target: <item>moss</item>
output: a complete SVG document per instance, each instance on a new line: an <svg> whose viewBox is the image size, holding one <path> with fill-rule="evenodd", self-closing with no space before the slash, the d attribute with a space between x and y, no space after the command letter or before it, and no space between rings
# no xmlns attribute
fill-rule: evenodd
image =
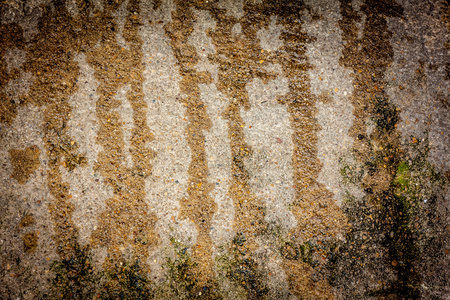
<svg viewBox="0 0 450 300"><path fill-rule="evenodd" d="M233 283L236 285L235 290L238 294L242 294L241 297L247 299L267 299L269 292L266 282L265 275L258 267L258 265L247 248L248 244L248 238L242 233L237 233L233 239L229 248L229 252L217 258L219 272Z"/></svg>
<svg viewBox="0 0 450 300"><path fill-rule="evenodd" d="M362 199L357 200L348 193L347 197L344 201L344 209L352 225L352 229L346 236L346 241L336 246L330 255L329 264L331 283L345 289L352 289L345 280L339 278L350 272L357 277L363 277L366 268L376 275L383 284L371 289L365 289L364 297L390 297L401 295L413 299L419 298L420 292L421 275L419 268L421 257L427 250L434 234L430 225L434 221L428 212L432 207L425 205L431 199L436 199L436 193L439 186L443 186L442 176L434 170L433 166L427 161L429 150L427 139L421 142L410 145L408 155L402 155L400 151L394 159L381 161L376 160L363 163L370 175L370 168L378 169L387 168L395 174L390 181L388 189L365 195ZM382 150L373 155L386 156L385 152L390 152L388 145L382 144ZM389 270L395 275L388 278ZM361 286L363 282L356 281L356 285ZM370 240L364 240L364 236L368 236ZM385 253L379 258L380 253ZM354 296L358 294L347 294Z"/></svg>
<svg viewBox="0 0 450 300"><path fill-rule="evenodd" d="M429 151L428 140L426 139L414 146L413 153L413 158L408 161L402 161L398 164L396 174L394 181L395 189L395 193L398 197L403 196L415 202L426 202L428 198L432 197L433 189L437 186L443 186L444 181L444 177L439 174L427 160Z"/></svg>
<svg viewBox="0 0 450 300"><path fill-rule="evenodd" d="M74 255L72 257L58 261L54 261L50 269L56 274L53 280L53 298L58 299L91 299L95 294L100 277L99 273L95 271L90 257L87 250L79 247L75 247Z"/></svg>
<svg viewBox="0 0 450 300"><path fill-rule="evenodd" d="M130 261L124 261L115 265L112 269L102 271L96 270L92 263L88 248L75 247L74 255L72 257L53 262L51 269L55 274L52 287L52 299L108 299L148 299L152 298L154 293L153 286L147 277L138 260Z"/></svg>
<svg viewBox="0 0 450 300"><path fill-rule="evenodd" d="M176 258L172 258L168 257L166 263L166 268L168 279L168 283L170 288L175 294L179 299L188 299L194 296L194 290L197 282L192 271L196 267L196 263L192 261L189 251L187 246L177 241L173 237L170 240L175 249L175 254Z"/></svg>
<svg viewBox="0 0 450 300"><path fill-rule="evenodd" d="M152 298L154 292L151 283L148 279L138 260L130 262L123 262L115 265L114 269L104 272L104 283L102 287L101 298L106 300L119 299L130 299L143 300Z"/></svg>
<svg viewBox="0 0 450 300"><path fill-rule="evenodd" d="M164 296L167 297L167 295L176 296L176 299L215 299L217 300L222 299L218 286L212 280L204 284L200 284L196 277L197 264L193 259L189 247L171 237L170 241L174 248L174 257L167 257L165 268L167 273L167 280L166 284L169 291L163 291Z"/></svg>
<svg viewBox="0 0 450 300"><path fill-rule="evenodd" d="M285 259L290 260L301 260L306 263L312 266L314 265L313 260L313 255L314 247L311 242L307 241L302 244L298 246L297 246L292 242L285 242L280 248L280 253Z"/></svg>
<svg viewBox="0 0 450 300"><path fill-rule="evenodd" d="M344 182L347 183L355 184L361 181L364 171L362 168L359 168L348 165L344 165L340 170L340 173L342 177Z"/></svg>

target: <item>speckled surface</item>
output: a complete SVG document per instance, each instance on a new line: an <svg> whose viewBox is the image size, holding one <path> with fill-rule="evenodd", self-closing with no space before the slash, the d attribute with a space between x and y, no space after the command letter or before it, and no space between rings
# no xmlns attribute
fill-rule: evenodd
<svg viewBox="0 0 450 300"><path fill-rule="evenodd" d="M448 1L358 0L283 1L275 0L179 0L3 0L0 7L0 299L450 299L450 139L450 52L450 7Z"/></svg>

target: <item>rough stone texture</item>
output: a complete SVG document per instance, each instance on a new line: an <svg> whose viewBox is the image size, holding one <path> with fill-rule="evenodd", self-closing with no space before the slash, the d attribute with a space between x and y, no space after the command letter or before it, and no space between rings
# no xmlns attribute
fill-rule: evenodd
<svg viewBox="0 0 450 300"><path fill-rule="evenodd" d="M6 0L0 2L0 299L450 299L450 103L450 5L448 1L390 0L251 1L218 0L91 0Z"/></svg>

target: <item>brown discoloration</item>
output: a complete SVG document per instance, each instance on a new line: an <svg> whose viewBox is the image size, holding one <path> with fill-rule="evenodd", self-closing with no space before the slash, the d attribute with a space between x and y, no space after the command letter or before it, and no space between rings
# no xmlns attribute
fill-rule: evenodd
<svg viewBox="0 0 450 300"><path fill-rule="evenodd" d="M315 117L316 111L315 104L318 99L310 93L308 71L311 67L307 61L306 52L306 45L313 39L304 33L299 16L306 10L310 10L301 2L289 3L280 3L276 1L268 1L262 5L248 6L247 10L254 14L258 13L277 16L277 23L284 25L280 38L285 44L272 57L272 61L279 63L282 67L283 73L289 80L289 91L286 95L279 98L279 102L287 106L294 132L292 139L294 144L293 164L296 195L292 211L299 225L290 234L295 244L299 245L306 241L334 238L345 230L346 219L335 202L332 193L317 181L322 166L317 156L317 136L320 128ZM299 297L306 298L328 299L333 298L333 293L326 280L312 280L311 275L315 272L311 266L300 260L293 260L285 259L283 263L289 282L292 293ZM264 26L268 26L268 20L266 20ZM301 277L298 270L303 270Z"/></svg>
<svg viewBox="0 0 450 300"><path fill-rule="evenodd" d="M235 275L230 278L245 289L247 299L265 299L268 293L267 282L255 258L255 252L259 247L257 237L263 234L268 224L264 221L265 205L263 199L257 197L252 190L249 183L250 177L246 164L253 154L251 147L246 143L244 131L245 123L241 115L241 109L250 109L249 96L245 86L256 78L261 78L265 84L269 79L274 79L276 75L265 70L268 64L272 61L267 52L262 51L256 33L263 23L267 25L271 22L264 16L253 12L244 6L244 16L238 19L215 7L208 8L216 22L216 28L208 33L215 48L215 54L208 56L211 62L218 65L218 78L217 89L226 96L229 103L223 114L228 123L228 136L230 143L232 161L231 166L231 181L229 189L229 194L234 202L235 214L233 226L236 233L235 240L239 246L233 245L230 250L236 263L235 269L230 272ZM241 25L242 33L234 32L234 26Z"/></svg>
<svg viewBox="0 0 450 300"><path fill-rule="evenodd" d="M10 70L8 73L6 62L4 58L7 50L14 47L24 51L25 43L23 36L23 32L18 24L0 24L0 100L0 122L11 125L17 113L17 108L23 100L22 98L17 104L5 91L5 87L9 81L19 78L21 73L16 69Z"/></svg>
<svg viewBox="0 0 450 300"><path fill-rule="evenodd" d="M314 272L313 268L309 265L303 262L296 260L285 260L283 264L286 273L289 277L289 283L291 292L295 295L300 299L334 299L335 297L332 289L326 280L313 280L312 277Z"/></svg>
<svg viewBox="0 0 450 300"><path fill-rule="evenodd" d="M236 207L235 229L248 235L248 246L251 251L255 249L254 239L265 227L262 201L254 196L248 184L248 174L245 168L245 161L252 153L250 147L246 144L243 129L245 125L240 115L240 108L249 109L246 85L255 78L261 78L265 81L275 76L263 70L267 63L278 63L282 65L284 75L288 77L290 92L278 101L287 106L291 117L291 125L295 132L293 138L295 150L293 160L296 191L296 200L292 209L299 225L291 234L298 245L309 239L334 237L344 229L345 219L333 199L332 194L317 182L321 166L317 158L317 134L319 127L315 118L315 99L309 91L309 81L307 72L310 67L306 62L305 45L310 39L302 30L301 24L298 18L306 7L301 3L286 4L273 1L253 5L248 3L244 6L245 14L241 19L237 20L216 9L210 11L217 22L216 31L209 33L216 48L216 54L210 57L213 62L219 64L219 76L218 89L231 100L225 115L229 121L229 135L233 159L232 172L234 176L230 192ZM312 267L299 260L284 260L284 266L289 279L291 290L296 296L307 297L312 296L327 299L332 297L331 290L325 281L315 282L311 280ZM277 21L286 27L280 38L284 41L284 46L274 54L262 51L256 34L259 29L270 24L270 16L277 16ZM242 26L242 34L235 36L232 32L232 27L239 22ZM305 276L298 276L297 270L308 270Z"/></svg>
<svg viewBox="0 0 450 300"><path fill-rule="evenodd" d="M138 35L139 19L139 6L138 1L130 1L127 8L128 13L123 34L129 50L120 47L116 42L114 30L115 25L112 14L119 8L122 1L105 3L104 11L96 13L101 23L98 29L102 34L98 45L91 47L87 52L87 60L95 70L94 76L100 83L97 90L99 98L96 104L96 110L100 125L98 136L98 143L104 148L99 154L94 169L100 173L114 190L114 196L106 201L106 210L100 215L98 229L92 234L93 246L106 246L110 257L105 262L105 267L113 269L117 261L122 261L125 247L130 247L129 254L140 261L144 268L150 245L158 244L158 237L154 230L156 218L153 214L149 213L149 209L145 201L145 180L152 172L151 160L155 153L145 145L153 138L146 121L147 106L145 102L142 88L143 78L142 56L141 49L142 43ZM133 110L133 116L134 126L132 130L130 153L133 164L132 168L126 165L123 125L117 110L121 103L115 98L116 93L127 84L131 85L126 97Z"/></svg>
<svg viewBox="0 0 450 300"><path fill-rule="evenodd" d="M209 233L211 226L212 217L217 210L217 206L210 194L214 187L207 179L209 171L206 156L204 131L210 129L211 121L207 114L205 105L201 99L200 94L199 84L211 82L210 73L196 72L195 67L199 60L195 47L188 44L188 38L194 29L193 24L195 20L192 8L200 8L195 1L177 1L177 9L172 14L172 22L166 25L165 29L168 36L179 67L179 71L182 78L180 82L181 101L186 107L187 127L186 131L187 141L191 150L191 161L188 172L189 176L188 185L188 197L181 200L181 217L188 218L194 222L198 231L197 243L193 249L193 258L198 265L195 271L199 286L215 283L214 262L212 258L213 248L213 243Z"/></svg>
<svg viewBox="0 0 450 300"><path fill-rule="evenodd" d="M288 110L291 116L291 125L294 130L293 140L294 144L294 151L293 162L296 190L296 199L292 211L299 225L294 229L293 234L298 243L311 239L319 239L333 237L342 232L347 222L333 198L333 194L317 181L321 167L321 163L317 157L317 141L320 128L315 118L317 112L315 106L317 100L311 93L309 89L309 79L306 71L311 67L305 63L295 63L290 60L292 56L298 56L306 58L305 51L298 43L303 44L308 41L308 37L303 33L300 23L293 23L287 18L284 25L295 27L289 29L292 33L282 35L281 39L285 41L285 45L281 51L286 55L281 61L283 68L289 79L290 92L280 101L288 106ZM285 261L285 270L289 278L290 285L294 294L301 297L320 299L330 299L334 298L331 288L325 280L313 281L309 275L313 272L311 267L300 261ZM306 269L302 276L297 272L302 269Z"/></svg>
<svg viewBox="0 0 450 300"><path fill-rule="evenodd" d="M19 227L23 228L26 227L33 225L35 222L34 216L31 214L27 214L23 216L19 225Z"/></svg>
<svg viewBox="0 0 450 300"><path fill-rule="evenodd" d="M24 234L22 238L23 242L24 251L27 253L34 253L38 245L38 237L37 233L33 232L31 232L29 233Z"/></svg>
<svg viewBox="0 0 450 300"><path fill-rule="evenodd" d="M36 146L32 146L24 149L10 149L9 153L13 169L12 177L17 180L21 184L26 183L32 174L39 168L40 164L39 158L40 154L39 148Z"/></svg>
<svg viewBox="0 0 450 300"><path fill-rule="evenodd" d="M78 66L73 60L74 51L78 50L80 45L80 39L85 32L75 33L75 25L62 4L55 1L53 9L49 6L43 7L43 15L38 25L39 32L27 47L27 60L23 66L24 70L31 73L36 79L30 89L29 93L24 98L24 102L40 106L45 105L43 126L44 136L44 145L47 151L47 156L49 160L47 168L47 183L52 196L52 200L49 205L50 214L54 222L55 239L59 255L64 258L72 257L74 247L77 243L77 231L71 219L71 215L74 209L73 205L70 201L69 186L61 179L60 167L67 158L79 155L76 147L70 144L70 138L67 133L67 124L70 114L70 106L68 102L69 97L76 90L76 79L78 75Z"/></svg>
<svg viewBox="0 0 450 300"><path fill-rule="evenodd" d="M222 9L211 9L212 15L217 22L215 30L209 33L217 53L208 57L212 62L219 65L219 75L217 86L219 91L226 95L229 100L229 104L224 113L224 117L228 120L228 130L232 159L232 180L229 191L235 206L235 214L234 227L236 231L245 235L247 240L246 246L252 253L257 247L255 240L256 235L261 233L264 226L264 202L255 196L249 185L249 175L245 165L247 160L252 154L252 148L245 142L244 130L245 124L240 113L241 108L249 109L250 107L246 85L255 78L261 78L265 81L275 76L264 71L264 67L267 66L267 57L261 51L256 34L260 20L252 20L247 12L241 20L226 14ZM242 34L233 35L232 28L240 22L242 26ZM257 58L265 63L260 63Z"/></svg>
<svg viewBox="0 0 450 300"><path fill-rule="evenodd" d="M280 37L284 42L284 46L279 51L279 61L283 68L284 74L288 77L290 90L288 94L279 99L280 103L287 105L291 118L291 125L294 130L293 138L294 144L294 152L293 161L296 191L296 199L293 211L299 224L295 231L296 238L300 241L333 237L342 232L346 225L346 220L333 198L333 194L317 181L321 168L321 163L317 156L317 143L320 127L315 117L317 111L315 107L317 99L310 91L308 71L311 67L307 61L306 50L306 44L312 41L304 32L301 23L296 18L304 8L301 4L297 5L281 10L279 22L286 28Z"/></svg>
<svg viewBox="0 0 450 300"><path fill-rule="evenodd" d="M448 32L450 32L450 1L448 0L444 0L446 1L442 1L441 14L443 22L446 24ZM446 76L446 80L450 80L450 62L447 62L445 66ZM448 40L445 46L450 52L450 40ZM448 106L448 99L447 101L447 108Z"/></svg>

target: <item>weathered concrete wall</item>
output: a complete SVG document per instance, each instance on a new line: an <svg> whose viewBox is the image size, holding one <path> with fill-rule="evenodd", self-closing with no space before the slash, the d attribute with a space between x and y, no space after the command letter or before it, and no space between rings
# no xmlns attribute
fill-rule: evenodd
<svg viewBox="0 0 450 300"><path fill-rule="evenodd" d="M71 0L5 0L0 3L0 299L15 299L446 299L450 298L450 130L449 81L450 5L448 1L358 0L285 1Z"/></svg>

